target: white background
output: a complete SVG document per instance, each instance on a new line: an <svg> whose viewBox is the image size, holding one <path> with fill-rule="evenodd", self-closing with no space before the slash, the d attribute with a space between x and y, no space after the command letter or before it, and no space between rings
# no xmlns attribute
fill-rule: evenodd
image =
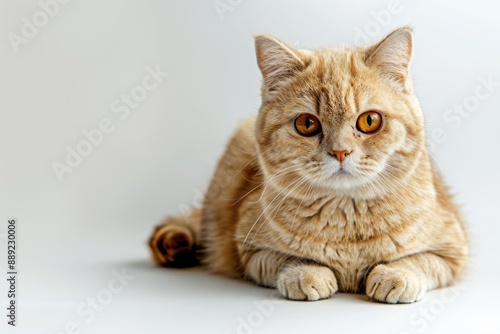
<svg viewBox="0 0 500 334"><path fill-rule="evenodd" d="M0 280L1 332L16 333L308 333L316 331L332 333L362 332L381 333L500 333L498 236L499 232L500 164L500 85L486 98L473 97L482 77L500 83L500 4L496 1L397 1L395 7L388 2L221 0L233 9L219 16L212 1L187 1L75 0L59 7L59 11L15 52L8 35L22 33L23 16L31 20L42 9L37 1L2 0L0 6L0 232L5 237L7 217L19 218L19 292L18 327L6 326L6 280ZM275 297L272 291L244 282L208 274L202 270L171 270L152 267L145 244L152 228L165 215L179 213L183 207L198 203L228 138L240 119L256 114L259 104L260 74L255 63L252 33L269 32L298 47L350 46L361 40L359 31L365 31L373 42L395 27L411 23L415 29L415 50L411 68L427 121L428 133L440 133L433 155L462 208L470 230L472 260L466 279L454 290L447 289L430 292L419 304L395 306L371 303L362 295L340 294L329 300L312 303L288 302ZM112 120L114 128L60 183L51 164L65 161L68 146L74 149L85 138L81 131L95 129L105 117ZM148 66L170 74L124 119L112 111L111 103L141 84ZM114 272L123 270L134 277L121 292L110 295L106 290ZM97 296L106 303L93 319L76 311L78 306ZM460 124L443 119L448 109L469 103L469 117L460 119ZM5 271L5 239L2 240L0 266Z"/></svg>

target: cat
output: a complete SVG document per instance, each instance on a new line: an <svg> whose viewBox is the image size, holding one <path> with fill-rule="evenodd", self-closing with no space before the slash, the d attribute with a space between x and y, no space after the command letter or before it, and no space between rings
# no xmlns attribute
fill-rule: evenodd
<svg viewBox="0 0 500 334"><path fill-rule="evenodd" d="M409 69L413 46L413 33L411 27L403 27L393 31L378 43L364 47L311 50L293 48L271 36L263 34L255 36L256 57L263 79L261 94L262 102L257 118L243 121L232 137L212 179L201 208L196 208L186 216L168 217L154 232L149 243L153 260L160 266L186 267L201 263L215 273L251 280L261 286L276 288L286 299L311 301L329 298L337 292L365 293L372 301L391 303L411 303L420 300L428 290L451 285L462 276L467 263L468 249L466 230L460 214L433 163L426 148L423 114L413 90Z"/></svg>

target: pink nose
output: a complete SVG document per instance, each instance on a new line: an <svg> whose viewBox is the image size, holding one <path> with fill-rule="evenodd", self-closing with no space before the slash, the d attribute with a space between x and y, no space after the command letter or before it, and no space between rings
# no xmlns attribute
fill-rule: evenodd
<svg viewBox="0 0 500 334"><path fill-rule="evenodd" d="M344 161L345 157L346 157L353 151L345 150L333 150L329 152L329 153L340 162L342 163Z"/></svg>

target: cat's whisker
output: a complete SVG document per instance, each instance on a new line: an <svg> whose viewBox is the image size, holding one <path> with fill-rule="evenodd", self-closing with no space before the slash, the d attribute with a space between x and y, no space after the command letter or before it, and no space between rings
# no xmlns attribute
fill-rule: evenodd
<svg viewBox="0 0 500 334"><path fill-rule="evenodd" d="M232 205L236 204L246 197L255 190L263 186L264 184L264 189L260 197L256 202L259 202L262 198L263 194L264 194L268 184L277 178L290 174L301 169L301 167L296 165L294 166L290 166L279 172L278 172L272 176L267 180L258 184L257 186L252 189L236 200ZM290 170L288 169L293 168L295 169Z"/></svg>
<svg viewBox="0 0 500 334"><path fill-rule="evenodd" d="M262 151L258 150L257 153L257 154L254 152L248 152L250 153L244 152L245 153L249 155L256 155L251 159L240 169L235 174L233 178L237 177L242 171L246 169L248 165L249 165L253 162L261 157L265 153L272 150L274 148L271 147L267 148ZM236 149L241 151L240 149L232 145L230 145Z"/></svg>
<svg viewBox="0 0 500 334"><path fill-rule="evenodd" d="M440 169L442 169L442 168L438 161L435 157L428 149L426 145L418 144L419 143L414 143L415 145L425 152L426 150L428 155L431 159L432 159L435 165Z"/></svg>
<svg viewBox="0 0 500 334"><path fill-rule="evenodd" d="M292 192L306 182L307 180L306 176L302 176L299 180L302 180L292 188L284 197L274 208L269 214L265 221L259 227L255 233L250 243L252 245L255 238L258 234L260 230L264 225L268 225L269 223L273 221L274 217L281 207L282 203L286 200L290 193ZM274 211L274 216L270 217L273 213Z"/></svg>
<svg viewBox="0 0 500 334"><path fill-rule="evenodd" d="M380 174L382 176L388 177L390 181L391 181L402 187L408 187L412 189L414 189L420 192L428 194L435 195L435 191L430 190L417 187L414 185L408 183L404 183L400 180L399 180L391 174L387 170L383 170ZM395 170L400 171L399 169L394 167L394 166L388 164L387 167L391 168Z"/></svg>
<svg viewBox="0 0 500 334"><path fill-rule="evenodd" d="M308 195L309 191L312 187L314 183L312 183L316 180L314 178L311 183L310 181L309 184L309 185L305 192L302 194L302 198L300 202L299 206L300 208L300 205ZM294 197L292 201L290 201L290 202L284 210L286 211L287 210L295 203L295 201L300 193L299 191Z"/></svg>
<svg viewBox="0 0 500 334"><path fill-rule="evenodd" d="M257 218L256 220L252 225L243 241L243 244L244 246L250 234L257 223L267 210L274 202L279 196L279 195L298 182L302 179L302 177L292 182L286 187L281 190L265 208L262 212Z"/></svg>
<svg viewBox="0 0 500 334"><path fill-rule="evenodd" d="M394 189L397 187L395 187L390 185L386 185L387 187L394 196L393 197L401 203L405 208L413 207L414 205L407 200L397 194ZM438 217L434 212L430 211L427 213L438 220ZM419 218L414 215L412 211L409 211L410 216L415 220ZM387 182L387 176L382 175L381 173L381 177ZM408 185L402 185L402 184L399 186L404 187Z"/></svg>
<svg viewBox="0 0 500 334"><path fill-rule="evenodd" d="M299 187L302 186L306 181L307 183L307 177L305 176L304 175L301 179L303 180L293 188L280 202L273 210L272 212L270 212L268 217L271 221L275 217L281 207L283 202L287 199L289 194ZM298 196L300 192L296 192L298 193L294 196L294 200ZM286 209L293 203L293 199L289 204ZM273 213L274 211L274 216L270 217Z"/></svg>
<svg viewBox="0 0 500 334"><path fill-rule="evenodd" d="M317 181L318 177L316 177L310 184L298 206L295 212L294 217L291 224L291 229L293 229L295 225L295 221L297 217L297 215L300 209L304 199L306 198L313 188L312 189L313 184Z"/></svg>

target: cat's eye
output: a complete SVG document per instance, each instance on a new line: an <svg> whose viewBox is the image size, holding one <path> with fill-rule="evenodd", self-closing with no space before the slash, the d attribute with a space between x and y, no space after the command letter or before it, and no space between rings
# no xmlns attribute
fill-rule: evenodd
<svg viewBox="0 0 500 334"><path fill-rule="evenodd" d="M379 113L375 111L367 111L360 115L357 120L356 125L357 129L362 132L367 134L376 132L381 126L382 124L382 115Z"/></svg>
<svg viewBox="0 0 500 334"><path fill-rule="evenodd" d="M308 137L316 135L321 132L321 124L319 120L313 115L309 114L302 114L295 118L294 123L295 130L301 135Z"/></svg>

